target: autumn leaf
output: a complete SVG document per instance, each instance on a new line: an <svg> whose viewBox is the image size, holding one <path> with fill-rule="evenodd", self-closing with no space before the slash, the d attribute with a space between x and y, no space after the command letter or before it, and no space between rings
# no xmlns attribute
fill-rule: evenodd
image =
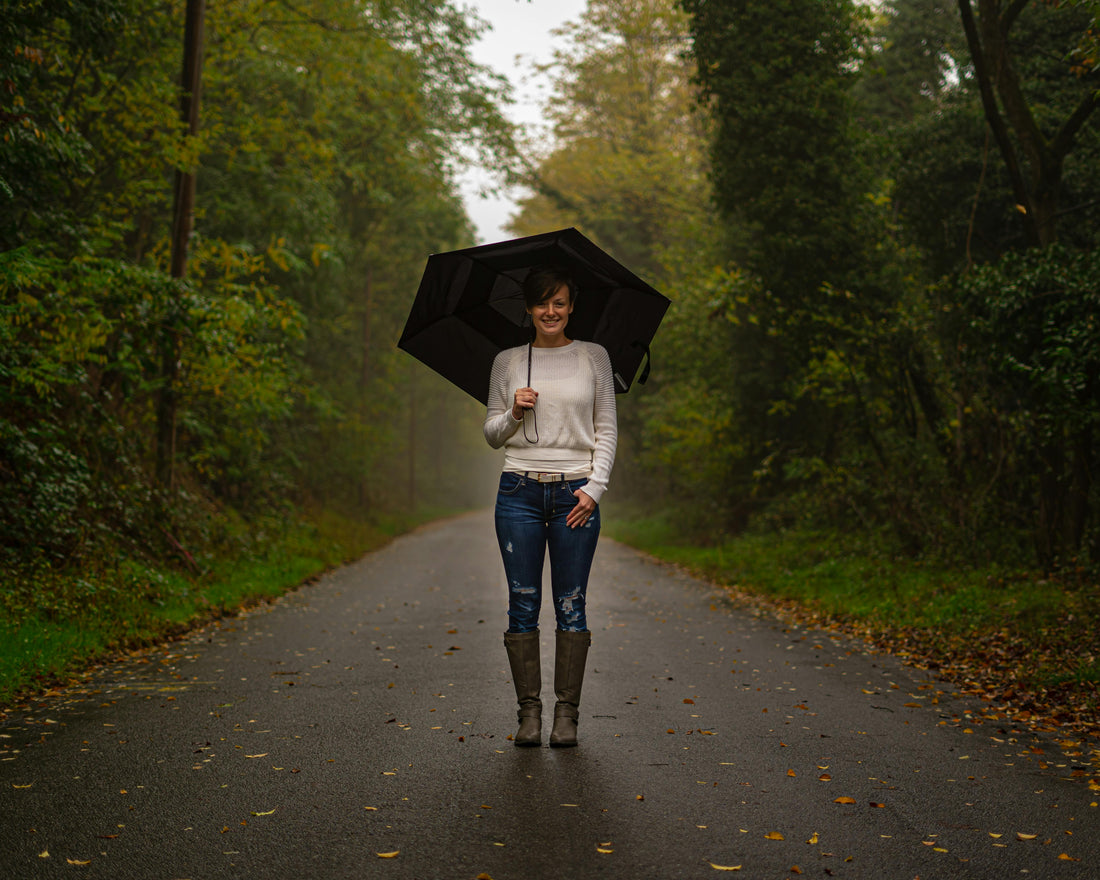
<svg viewBox="0 0 1100 880"><path fill-rule="evenodd" d="M782 833L775 831L765 834L765 839L774 840L783 840L785 839Z"/></svg>
<svg viewBox="0 0 1100 880"><path fill-rule="evenodd" d="M1058 856L1058 860L1077 862L1081 859L1072 857L1065 853L1063 853Z"/></svg>
<svg viewBox="0 0 1100 880"><path fill-rule="evenodd" d="M707 863L714 869L720 871L740 871L742 866L741 865L733 866L729 866L719 865L712 862Z"/></svg>
<svg viewBox="0 0 1100 880"><path fill-rule="evenodd" d="M796 772L792 769L788 769L787 774L788 777L796 777Z"/></svg>
<svg viewBox="0 0 1100 880"><path fill-rule="evenodd" d="M610 854L614 852L614 850L609 848L597 847L596 850L598 853L605 854Z"/></svg>
<svg viewBox="0 0 1100 880"><path fill-rule="evenodd" d="M820 781L828 782L832 779L831 775L827 773L823 773L818 777Z"/></svg>
<svg viewBox="0 0 1100 880"><path fill-rule="evenodd" d="M807 839L807 844L816 845L819 841L819 836L816 830L808 840Z"/></svg>
<svg viewBox="0 0 1100 880"><path fill-rule="evenodd" d="M833 803L844 804L854 804L856 803L855 799L847 796L843 796L835 799Z"/></svg>
<svg viewBox="0 0 1100 880"><path fill-rule="evenodd" d="M801 875L803 872L801 868L797 865L794 865L790 868L790 872L797 875Z"/></svg>
<svg viewBox="0 0 1100 880"><path fill-rule="evenodd" d="M380 858L389 859L395 858L399 855L400 851L394 851L385 853L379 852L375 854Z"/></svg>
<svg viewBox="0 0 1100 880"><path fill-rule="evenodd" d="M71 865L78 866L84 866L90 864L91 860L86 860L66 859L67 863Z"/></svg>
<svg viewBox="0 0 1100 880"><path fill-rule="evenodd" d="M33 782L28 784L22 785L13 783L12 787L17 790L23 790L30 789L34 784Z"/></svg>
<svg viewBox="0 0 1100 880"><path fill-rule="evenodd" d="M264 812L257 812L255 811L251 812L251 815L256 816L268 816L274 814L276 811L276 809L272 809L272 810Z"/></svg>
<svg viewBox="0 0 1100 880"><path fill-rule="evenodd" d="M1016 836L1017 840L1024 841L1036 839L1039 836L1036 834L1032 834L1017 832Z"/></svg>
<svg viewBox="0 0 1100 880"><path fill-rule="evenodd" d="M487 873L483 872L483 873L478 874L476 880L492 880L491 876Z"/></svg>

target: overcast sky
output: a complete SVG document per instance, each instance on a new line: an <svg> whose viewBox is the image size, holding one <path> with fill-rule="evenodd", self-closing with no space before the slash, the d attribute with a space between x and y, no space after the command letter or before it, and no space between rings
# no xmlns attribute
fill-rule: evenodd
<svg viewBox="0 0 1100 880"><path fill-rule="evenodd" d="M474 59L508 77L512 83L516 102L508 111L512 121L527 127L541 124L541 100L546 93L544 84L529 82L532 63L549 61L553 43L549 32L566 21L577 20L585 7L587 0L460 0L462 5L472 9L493 26L473 49ZM515 209L512 201L519 193L506 193L503 197L484 199L477 195L485 176L474 172L462 179L462 191L467 210L477 230L478 244L509 238L501 228Z"/></svg>

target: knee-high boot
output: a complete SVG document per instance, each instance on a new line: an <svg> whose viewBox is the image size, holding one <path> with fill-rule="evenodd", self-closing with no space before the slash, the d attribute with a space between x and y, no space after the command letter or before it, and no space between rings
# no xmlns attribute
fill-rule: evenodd
<svg viewBox="0 0 1100 880"><path fill-rule="evenodd" d="M569 632L558 630L556 634L556 651L554 676L556 701L553 726L549 742L552 747L572 747L577 745L577 721L579 717L579 706L587 655L591 640L591 632Z"/></svg>
<svg viewBox="0 0 1100 880"><path fill-rule="evenodd" d="M540 746L542 722L540 642L540 632L536 630L528 633L504 633L504 639L519 708L517 714L519 726L513 742L517 746Z"/></svg>

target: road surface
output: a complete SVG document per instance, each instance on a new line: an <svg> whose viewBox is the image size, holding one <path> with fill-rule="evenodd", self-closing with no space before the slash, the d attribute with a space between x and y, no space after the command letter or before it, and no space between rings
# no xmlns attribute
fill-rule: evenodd
<svg viewBox="0 0 1100 880"><path fill-rule="evenodd" d="M590 652L576 749L515 749L513 699L503 644L505 586L489 513L475 513L428 526L275 602L104 669L84 684L41 700L0 727L0 877L164 880L362 878L537 880L541 878L900 878L1100 878L1100 792L1084 751L1058 732L1036 735L1006 723L988 704L962 702L936 681L852 642L780 622L713 587L607 540L599 545L589 593ZM552 623L543 631L544 679L551 683Z"/></svg>

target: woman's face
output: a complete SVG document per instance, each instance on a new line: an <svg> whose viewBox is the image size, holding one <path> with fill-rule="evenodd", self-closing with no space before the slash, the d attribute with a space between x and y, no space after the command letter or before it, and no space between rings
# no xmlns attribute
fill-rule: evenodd
<svg viewBox="0 0 1100 880"><path fill-rule="evenodd" d="M547 298L529 310L535 328L539 344L548 346L565 344L569 341L564 335L569 316L574 309L570 300L568 287L563 283Z"/></svg>

